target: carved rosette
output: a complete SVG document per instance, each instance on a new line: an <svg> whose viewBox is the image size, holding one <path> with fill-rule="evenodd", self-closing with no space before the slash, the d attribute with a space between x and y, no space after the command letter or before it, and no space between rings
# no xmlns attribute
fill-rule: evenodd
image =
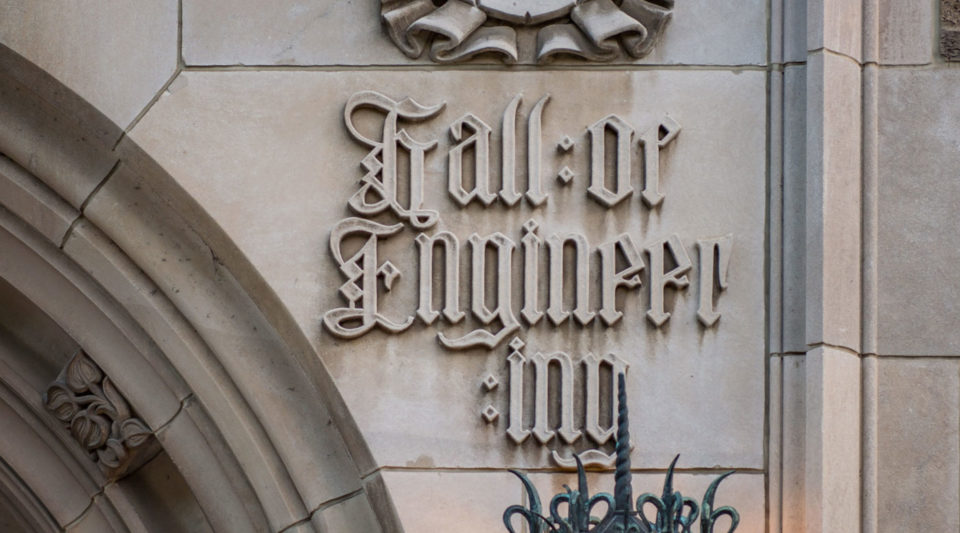
<svg viewBox="0 0 960 533"><path fill-rule="evenodd" d="M433 61L443 63L462 61L479 54L492 54L509 64L528 54L519 49L518 31L532 31L536 33L534 56L539 64L561 55L573 56L592 61L611 61L623 55L638 59L648 54L654 47L670 18L674 0L444 0L381 0L381 14L389 35L395 44L410 58L420 58L427 49Z"/></svg>
<svg viewBox="0 0 960 533"><path fill-rule="evenodd" d="M82 350L76 354L44 394L43 401L46 409L62 422L76 440L98 464L109 478L118 478L150 456L149 450L154 449L151 428L133 413L128 403L107 376Z"/></svg>

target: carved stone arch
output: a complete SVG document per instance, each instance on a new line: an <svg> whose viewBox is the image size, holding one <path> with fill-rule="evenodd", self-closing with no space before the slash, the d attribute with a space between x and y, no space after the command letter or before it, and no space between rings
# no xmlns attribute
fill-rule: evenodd
<svg viewBox="0 0 960 533"><path fill-rule="evenodd" d="M283 304L215 222L155 162L91 105L31 63L0 44L0 307L17 311L0 315L0 527L7 518L26 531L384 531L400 531L399 520L367 447L328 372ZM143 465L121 474L103 471L66 426L44 407L43 391L80 350L101 369L159 444ZM184 525L157 512L193 517Z"/></svg>

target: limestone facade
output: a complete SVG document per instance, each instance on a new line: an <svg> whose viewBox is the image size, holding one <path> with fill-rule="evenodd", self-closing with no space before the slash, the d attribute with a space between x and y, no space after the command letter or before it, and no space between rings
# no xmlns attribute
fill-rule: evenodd
<svg viewBox="0 0 960 533"><path fill-rule="evenodd" d="M552 0L212 1L184 0L102 1L0 0L0 531L503 532L502 512L525 496L510 468L525 471L543 496L563 492L578 453L596 490L612 491L616 373L627 373L635 494L658 489L670 459L681 454L675 486L697 499L718 474L735 469L717 493L718 504L736 506L745 532L948 531L960 529L960 235L960 105L960 72L956 68L957 2L950 0L743 0Z"/></svg>

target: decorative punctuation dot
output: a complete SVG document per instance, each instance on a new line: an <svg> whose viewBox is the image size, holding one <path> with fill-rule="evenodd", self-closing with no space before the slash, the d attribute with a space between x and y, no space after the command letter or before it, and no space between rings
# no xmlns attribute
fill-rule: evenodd
<svg viewBox="0 0 960 533"><path fill-rule="evenodd" d="M495 376L489 373L483 381L482 384L486 391L491 391L497 388L499 384L499 382Z"/></svg>
<svg viewBox="0 0 960 533"><path fill-rule="evenodd" d="M574 177L575 177L575 173L568 167L564 166L558 174L557 179L564 185L569 185Z"/></svg>
<svg viewBox="0 0 960 533"><path fill-rule="evenodd" d="M489 424L493 423L497 419L499 415L499 411L491 405L487 405L484 409L481 414L482 418Z"/></svg>
<svg viewBox="0 0 960 533"><path fill-rule="evenodd" d="M524 347L525 343L518 337L514 337L513 340L510 341L509 346L513 349L515 350L519 350Z"/></svg>
<svg viewBox="0 0 960 533"><path fill-rule="evenodd" d="M530 219L524 223L523 223L522 227L525 232L530 233L535 232L539 226L537 222L532 219Z"/></svg>
<svg viewBox="0 0 960 533"><path fill-rule="evenodd" d="M575 144L573 140L570 136L566 135L560 140L557 146L559 151L564 152L568 152L572 150Z"/></svg>

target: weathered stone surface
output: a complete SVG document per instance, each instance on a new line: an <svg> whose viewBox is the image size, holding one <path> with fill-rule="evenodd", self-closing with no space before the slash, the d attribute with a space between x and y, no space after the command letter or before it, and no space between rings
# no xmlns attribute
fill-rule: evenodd
<svg viewBox="0 0 960 533"><path fill-rule="evenodd" d="M931 20L936 18L935 1L918 1L880 0L877 7L878 25L878 59L881 64L899 65L908 64L926 64L931 62L932 58L931 42L933 41Z"/></svg>
<svg viewBox="0 0 960 533"><path fill-rule="evenodd" d="M93 109L78 96L68 91L49 75L39 70L39 68L0 43L0 101L12 103L0 107L0 142L5 156L36 177L73 207L78 209L115 164L117 159L109 150L122 133L105 116Z"/></svg>
<svg viewBox="0 0 960 533"><path fill-rule="evenodd" d="M878 282L878 351L882 354L907 355L954 355L960 353L960 332L956 327L956 303L960 297L960 237L955 229L960 223L960 212L956 207L960 197L960 183L955 169L960 168L960 152L956 148L960 140L960 108L941 103L960 99L960 71L953 69L932 70L881 70L879 77L879 168Z"/></svg>
<svg viewBox="0 0 960 533"><path fill-rule="evenodd" d="M860 520L859 514L849 510L859 508L860 496L861 389L860 384L860 360L858 356L847 351L824 346L811 349L804 358L806 392L804 400L805 419L803 453L804 524L807 531L823 532L856 530Z"/></svg>
<svg viewBox="0 0 960 533"><path fill-rule="evenodd" d="M826 52L811 54L806 70L806 192L805 279L806 345L815 345L822 342L859 352L860 340L860 276L861 134L860 66L850 59Z"/></svg>
<svg viewBox="0 0 960 533"><path fill-rule="evenodd" d="M806 425L805 410L805 356L791 355L782 358L783 370L782 422L782 447L781 516L780 531L786 532L795 531L803 531L805 526L804 505L805 494L804 479L805 458L804 447Z"/></svg>
<svg viewBox="0 0 960 533"><path fill-rule="evenodd" d="M782 222L782 292L781 296L782 314L780 333L782 337L782 352L801 353L806 352L805 324L806 316L806 230L805 219L807 174L806 147L807 140L806 127L806 65L794 65L784 69L783 82L784 86L782 192L783 205Z"/></svg>
<svg viewBox="0 0 960 533"><path fill-rule="evenodd" d="M0 156L0 197L4 197L4 204L18 216L40 231L48 239L55 244L60 244L70 224L79 216L79 212L74 209L45 185L37 180L19 165L5 157Z"/></svg>
<svg viewBox="0 0 960 533"><path fill-rule="evenodd" d="M960 1L954 0L940 0L940 53L947 61L960 61Z"/></svg>
<svg viewBox="0 0 960 533"><path fill-rule="evenodd" d="M382 530L376 519L375 514L365 494L359 494L344 501L336 503L315 512L311 520L317 531L325 531L351 533L380 533Z"/></svg>
<svg viewBox="0 0 960 533"><path fill-rule="evenodd" d="M878 388L878 434L877 457L879 470L877 479L878 521L883 530L955 530L959 528L960 500L960 429L958 422L960 418L960 363L955 359L905 359L879 358Z"/></svg>
<svg viewBox="0 0 960 533"><path fill-rule="evenodd" d="M228 3L194 0L186 0L183 7L184 59L188 65L395 65L412 63L390 40L380 21L380 2L336 2L320 4L298 0L282 0L267 10L253 0ZM677 3L661 41L641 62L661 64L757 65L766 61L766 12L764 3L757 0L735 4L696 0ZM535 33L520 36L521 44L534 48ZM476 62L501 64L498 58L480 57ZM425 54L414 63L430 64ZM224 9L229 9L231 16L223 17ZM521 62L531 62L534 58L521 58ZM630 62L629 57L617 61Z"/></svg>
<svg viewBox="0 0 960 533"><path fill-rule="evenodd" d="M126 127L153 97L174 72L177 65L177 3L155 0L132 3L116 0L92 3L74 0L62 2L11 0L0 6L0 41L38 65L78 93L122 127Z"/></svg>
<svg viewBox="0 0 960 533"><path fill-rule="evenodd" d="M783 62L805 62L807 54L807 19L806 4L802 2L788 2L782 2L783 18Z"/></svg>
<svg viewBox="0 0 960 533"><path fill-rule="evenodd" d="M812 51L823 49L842 54L859 61L861 54L862 27L861 22L863 3L844 0L811 0L807 3L807 50Z"/></svg>
<svg viewBox="0 0 960 533"><path fill-rule="evenodd" d="M508 506L523 503L522 486L517 478L506 472L437 472L383 471L383 478L392 495L405 530L410 532L453 531L477 533L503 530L502 513Z"/></svg>
<svg viewBox="0 0 960 533"><path fill-rule="evenodd" d="M369 150L351 140L343 125L342 106L356 91L378 89L397 99L408 94L423 104L448 103L436 119L405 124L415 139L439 138L442 146L427 158L426 204L441 208L441 228L450 230L466 249L468 233L502 231L519 242L521 224L534 217L544 238L555 232L583 232L592 246L627 230L640 245L676 232L696 263L696 239L732 232L734 245L727 288L718 299L723 316L716 327L706 330L696 319L697 275L691 272L691 287L677 296L668 288L674 317L660 331L645 318L646 299L627 294L622 322L612 327L540 324L526 329L527 355L563 349L578 363L584 354L614 352L630 363L631 403L640 426L670 428L675 437L669 444L648 433L637 436L637 463L646 467L665 464L680 450L691 466L758 466L762 465L763 373L763 234L764 172L763 77L760 72L604 73L601 78L608 91L596 106L582 106L582 94L599 81L597 73L569 73L561 86L547 73L309 73L187 73L182 89L163 97L132 134L220 223L262 273L318 347L381 464L418 467L550 465L548 451L532 441L517 447L505 438L508 347L452 354L436 344L437 327L414 326L399 336L375 331L354 341L339 340L322 327L320 316L344 302L337 292L343 281L328 250L330 229L350 214L345 203L356 192L357 166ZM521 139L530 106L549 90L552 95L543 117L544 190L551 196L541 208L470 205L462 210L445 197L447 129L453 119L471 111L499 132L503 109L517 93L525 94L517 121ZM663 204L653 211L643 205L637 192L609 211L585 196L589 164L586 128L606 113L618 113L641 132L666 112L683 127L661 160ZM403 275L383 297L383 312L398 321L416 310L415 231L381 244L382 254L400 266ZM553 185L561 162L577 169L572 186ZM565 133L577 138L571 156L556 151L555 146ZM489 403L502 414L495 425L484 423L479 414ZM480 382L491 373L504 385L486 394ZM675 394L686 399L670 410L653 408ZM377 130L368 113L360 124L364 132ZM682 95L709 86L698 100ZM523 173L525 152L519 151L518 166ZM490 143L499 151L498 132ZM496 177L500 163L490 163ZM679 418L697 422L677 425Z"/></svg>

